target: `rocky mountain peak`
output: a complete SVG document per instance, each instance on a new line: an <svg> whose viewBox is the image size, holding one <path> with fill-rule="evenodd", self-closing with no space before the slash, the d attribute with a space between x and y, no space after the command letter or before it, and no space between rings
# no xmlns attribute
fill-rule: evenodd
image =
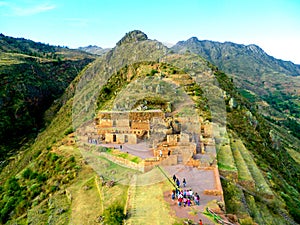
<svg viewBox="0 0 300 225"><path fill-rule="evenodd" d="M148 40L148 38L146 34L141 31L137 30L133 30L135 31L131 31L125 34L125 36L115 45L119 46L125 43L132 43L140 41Z"/></svg>
<svg viewBox="0 0 300 225"><path fill-rule="evenodd" d="M251 51L257 54L264 54L264 52L259 46L252 44L248 45L247 44L246 48Z"/></svg>
<svg viewBox="0 0 300 225"><path fill-rule="evenodd" d="M199 42L199 39L196 37L192 37L188 39L187 42Z"/></svg>

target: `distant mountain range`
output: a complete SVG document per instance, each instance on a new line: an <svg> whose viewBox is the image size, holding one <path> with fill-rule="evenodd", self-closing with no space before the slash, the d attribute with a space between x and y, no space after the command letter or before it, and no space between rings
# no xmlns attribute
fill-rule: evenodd
<svg viewBox="0 0 300 225"><path fill-rule="evenodd" d="M88 45L90 46L82 47L77 48L82 51L86 51L85 52L97 55L99 55L99 56L104 54L108 52L111 49L109 48L104 48L104 49L95 45Z"/></svg>
<svg viewBox="0 0 300 225"><path fill-rule="evenodd" d="M300 65L297 65L289 61L285 61L272 57L267 54L258 46L253 44L249 45L238 44L230 42L226 42L222 43L213 41L204 40L200 40L199 41L197 37L193 37L185 41L180 41L174 46L171 49L177 52L182 52L188 50L192 52L200 55L212 63L219 67L219 69L231 74L238 74L245 73L245 75L260 75L266 72L271 72L275 71L281 73L292 76L300 76Z"/></svg>

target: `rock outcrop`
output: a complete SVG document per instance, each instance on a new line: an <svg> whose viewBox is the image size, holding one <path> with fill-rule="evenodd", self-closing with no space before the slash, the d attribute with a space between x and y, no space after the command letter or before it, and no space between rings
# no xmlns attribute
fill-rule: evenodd
<svg viewBox="0 0 300 225"><path fill-rule="evenodd" d="M133 30L135 31L131 31L125 34L125 35L119 42L118 41L116 45L119 46L126 43L132 43L141 41L148 40L148 38L146 34L141 31L137 30Z"/></svg>

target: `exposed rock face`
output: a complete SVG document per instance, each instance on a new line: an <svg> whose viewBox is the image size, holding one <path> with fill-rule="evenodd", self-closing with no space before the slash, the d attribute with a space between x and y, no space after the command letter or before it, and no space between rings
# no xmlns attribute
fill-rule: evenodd
<svg viewBox="0 0 300 225"><path fill-rule="evenodd" d="M137 30L133 30L135 31L131 31L125 34L125 36L115 45L119 46L125 43L132 43L140 41L148 40L148 38L146 34L141 31Z"/></svg>

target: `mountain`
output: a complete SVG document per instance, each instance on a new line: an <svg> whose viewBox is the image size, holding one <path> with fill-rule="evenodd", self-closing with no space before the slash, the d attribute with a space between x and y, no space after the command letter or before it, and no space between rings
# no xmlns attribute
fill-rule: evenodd
<svg viewBox="0 0 300 225"><path fill-rule="evenodd" d="M0 101L0 113L1 117L0 122L0 139L1 159L5 158L5 153L9 152L11 148L19 147L19 141L23 139L23 142L29 138L36 135L39 129L44 127L44 122L43 113L50 107L53 102L63 94L66 88L70 83L86 65L95 59L91 56L81 52L35 42L26 39L9 37L2 34L0 36L0 74L1 78Z"/></svg>
<svg viewBox="0 0 300 225"><path fill-rule="evenodd" d="M159 109L178 118L189 114L188 121L197 118L201 124L201 140L208 154L196 153L193 157L194 162L201 161L207 171L214 165L221 175L227 218L233 218L232 223L247 224L298 224L300 216L299 151L300 141L285 128L266 118L255 101L251 102L241 94L241 89L236 86L231 77L227 75L210 62L198 55L185 50L168 49L160 42L148 39L147 35L140 31L133 31L126 34L112 50L94 59L91 55L60 48L60 52L66 51L67 55L61 54L61 59L37 57L18 53L4 52L3 62L7 71L6 77L13 76L18 70L11 66L35 62L26 73L19 72L28 76L18 75L14 82L23 82L21 86L29 84L45 76L43 81L55 100L47 104L43 110L39 110L46 121L44 129L39 130L35 139L24 140L21 147L9 157L5 156L1 163L0 182L0 221L4 224L87 224L99 222L106 224L120 224L124 219L129 224L184 224L183 220L177 217L170 194L173 187L168 178L161 182L156 182L155 172L163 173L156 167L151 173L145 173L126 167L121 164L131 155L124 152L120 153L89 142L90 135L96 138L95 130L96 116L100 110L136 110L140 108ZM65 64L58 64L60 60L65 62L63 57L68 57L78 71L67 78L63 77L66 68ZM187 207L179 210L189 210L186 215L191 219L202 213ZM89 63L78 67L78 62L71 58L72 54L86 59ZM43 74L36 72L38 66L54 67L51 72ZM180 127L188 132L185 126L169 121L170 128ZM214 211L225 218L224 208L220 202L220 207ZM49 83L65 89L62 94L58 94ZM131 158L130 165L136 165L140 157ZM26 89L20 89L18 96L27 94ZM215 206L217 202L210 202L203 208ZM211 153L214 143L217 153L217 157ZM54 74L51 82L47 83L45 79L50 79L48 74ZM59 77L55 75L58 68L62 69ZM190 165L182 165L189 168L188 172L193 174ZM2 93L9 88L1 86ZM19 97L15 102L20 102L24 98ZM57 83L60 77L65 82ZM158 127L159 135L163 129ZM44 55L37 49L38 55ZM147 180L151 185L144 185ZM39 92L36 97L44 95ZM203 197L201 204L205 202Z"/></svg>
<svg viewBox="0 0 300 225"><path fill-rule="evenodd" d="M121 40L116 43L117 46L119 46L125 43L132 43L141 41L146 40L148 40L148 38L146 34L138 30L133 30L135 31L131 31L127 33L126 34Z"/></svg>
<svg viewBox="0 0 300 225"><path fill-rule="evenodd" d="M205 40L201 41L196 37L192 37L186 41L180 41L175 45L171 49L177 52L189 50L200 55L211 62L222 70L227 72L231 74L236 74L244 73L244 76L261 76L265 72L271 72L275 71L281 73L291 76L300 76L300 65L297 65L289 61L285 61L272 57L267 54L258 46L253 44L249 45L245 45L228 42L223 43Z"/></svg>
<svg viewBox="0 0 300 225"><path fill-rule="evenodd" d="M299 78L300 74L300 66L287 61L280 60L268 55L259 47L255 45L244 45L227 42L223 43L205 40L201 41L194 37L184 41L180 41L170 49L175 52L184 52L189 51L198 54L226 73L231 76L236 85L241 89L241 93L251 101L257 103L260 108L262 113L271 120L279 125L289 128L292 133L299 138L300 120L300 82Z"/></svg>
<svg viewBox="0 0 300 225"><path fill-rule="evenodd" d="M80 47L78 48L79 50L87 52L93 54L98 55L102 55L109 51L111 49L107 48L104 49L95 45L90 45L85 47Z"/></svg>

